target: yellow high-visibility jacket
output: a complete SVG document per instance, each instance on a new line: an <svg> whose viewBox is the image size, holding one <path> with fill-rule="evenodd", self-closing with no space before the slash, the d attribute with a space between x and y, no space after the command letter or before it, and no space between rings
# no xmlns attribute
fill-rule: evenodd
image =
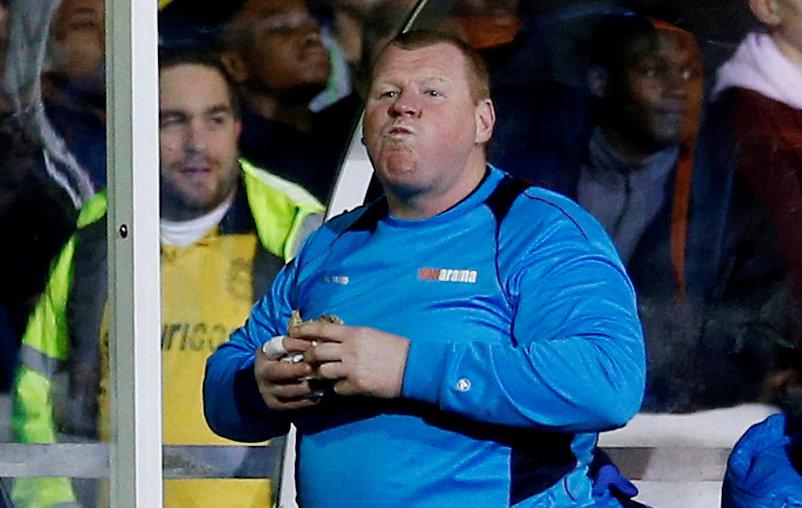
<svg viewBox="0 0 802 508"><path fill-rule="evenodd" d="M294 254L302 239L321 222L323 206L304 189L241 161L242 177L234 202L219 226L187 248L161 247L162 276L163 435L165 444L232 444L214 434L206 425L202 410L201 388L206 358L246 318L253 302L265 292L275 274ZM101 192L86 204L78 219L77 230L54 262L45 292L30 318L22 343L19 369L15 380L12 430L17 441L27 443L53 443L72 436L84 439L108 439L107 373L106 270L106 194ZM270 501L270 486L267 480L169 480L165 482L165 507L221 506L267 506ZM12 496L16 506L33 508L74 505L77 501L69 478L20 478L15 481ZM245 458L229 456L225 461Z"/></svg>

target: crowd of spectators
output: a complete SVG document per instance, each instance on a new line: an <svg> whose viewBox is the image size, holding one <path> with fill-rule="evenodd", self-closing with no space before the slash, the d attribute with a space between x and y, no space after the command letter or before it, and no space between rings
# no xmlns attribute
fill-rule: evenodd
<svg viewBox="0 0 802 508"><path fill-rule="evenodd" d="M797 1L750 0L756 30L727 41L728 51L680 26L612 4L572 2L534 10L525 2L462 0L447 17L427 27L458 34L483 53L489 64L498 121L488 160L500 169L571 197L598 219L612 238L634 284L647 347L647 385L643 411L684 412L762 400L802 414L802 84L802 5ZM49 266L74 231L79 210L106 185L104 0L46 0L12 3L0 0L0 70L4 78L0 98L0 228L7 242L0 256L0 391L10 391L28 318L44 290ZM161 1L160 45L174 47L201 46L219 57L237 92L232 102L240 120L239 153L243 159L303 188L324 204L328 199L361 111L361 97L375 53L402 25L415 2L392 0L244 0L229 2Z"/></svg>

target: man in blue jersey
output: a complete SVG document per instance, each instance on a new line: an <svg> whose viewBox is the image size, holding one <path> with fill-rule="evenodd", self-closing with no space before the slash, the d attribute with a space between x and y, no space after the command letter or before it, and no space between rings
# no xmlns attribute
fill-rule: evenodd
<svg viewBox="0 0 802 508"><path fill-rule="evenodd" d="M248 321L209 359L204 387L205 413L212 430L234 439L259 441L283 434L293 422L298 428L297 490L300 505L306 507L402 506L461 507L617 505L607 492L594 492L587 472L599 431L623 426L639 408L644 386L644 351L634 292L613 246L601 226L569 199L516 181L486 163L485 148L496 122L485 67L472 50L456 39L429 32L412 32L392 40L377 59L364 118L364 142L387 197L333 219L312 235L297 257L281 272L269 293L255 305ZM309 320L331 313L345 322L309 321L287 330L293 309ZM295 353L296 363L279 360L277 352ZM334 384L330 392L320 398L319 381Z"/></svg>

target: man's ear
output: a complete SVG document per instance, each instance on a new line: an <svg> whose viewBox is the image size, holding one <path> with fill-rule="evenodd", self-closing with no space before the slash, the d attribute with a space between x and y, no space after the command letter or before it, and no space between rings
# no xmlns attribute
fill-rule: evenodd
<svg viewBox="0 0 802 508"><path fill-rule="evenodd" d="M247 79L249 74L247 65L241 55L235 51L228 50L221 52L220 59L230 76L235 83L242 83Z"/></svg>
<svg viewBox="0 0 802 508"><path fill-rule="evenodd" d="M496 118L493 104L491 99L487 98L482 100L476 105L475 112L476 133L475 138L475 143L480 144L488 142L492 136Z"/></svg>
<svg viewBox="0 0 802 508"><path fill-rule="evenodd" d="M778 25L782 21L776 0L749 0L749 5L752 12L762 23L771 27Z"/></svg>
<svg viewBox="0 0 802 508"><path fill-rule="evenodd" d="M588 70L587 77L587 83L589 91L594 98L600 99L607 96L609 84L609 74L607 70L597 65L591 65Z"/></svg>

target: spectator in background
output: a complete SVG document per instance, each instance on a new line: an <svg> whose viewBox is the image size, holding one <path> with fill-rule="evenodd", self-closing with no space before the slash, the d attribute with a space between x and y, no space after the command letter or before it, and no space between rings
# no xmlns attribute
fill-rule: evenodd
<svg viewBox="0 0 802 508"><path fill-rule="evenodd" d="M4 351L0 376L0 390L8 389L19 343L29 314L44 286L49 264L72 232L79 205L92 195L96 184L105 182L105 128L98 113L89 113L90 122L84 123L82 113L103 102L102 73L98 86L101 99L84 104L81 96L66 91L103 65L103 3L98 1L84 2L69 0L60 5L58 1L40 3L17 2L11 11L0 5L1 25L9 30L0 34L5 82L0 109L5 113L0 121L0 229L9 241L9 247L0 251L0 303L6 318L6 326L0 336ZM94 185L85 166L78 162L72 150L97 154L94 174L97 178ZM92 133L87 139L82 136L88 132ZM71 107L66 109L68 95Z"/></svg>
<svg viewBox="0 0 802 508"><path fill-rule="evenodd" d="M43 79L43 89L46 114L58 133L63 137L69 151L89 174L95 188L104 188L106 184L105 101L105 41L104 0L63 0L57 12L52 26L48 60Z"/></svg>
<svg viewBox="0 0 802 508"><path fill-rule="evenodd" d="M318 113L311 112L310 101L326 88L331 69L329 53L322 44L319 25L302 0L240 0L226 24L221 38L222 58L236 83L243 103L243 129L241 144L243 156L276 174L301 185L322 201L327 200L357 117L359 101L354 93Z"/></svg>
<svg viewBox="0 0 802 508"><path fill-rule="evenodd" d="M227 444L208 429L202 415L200 393L205 359L246 315L311 228L319 224L322 206L303 189L238 160L237 140L241 126L234 90L217 58L201 52L181 49L160 54L160 131L162 331L165 444ZM107 363L108 327L104 317L106 302L106 194L101 192L82 209L76 232L56 261L44 295L34 311L23 338L22 365L16 380L13 429L16 440L28 443L53 443L64 435L108 439ZM166 481L164 506L265 506L269 504L268 482L254 480ZM13 498L19 507L47 507L76 501L69 481L61 478L39 479L17 479ZM240 450L221 450L212 460L236 465L246 458ZM56 375L67 373L68 385L59 387Z"/></svg>
<svg viewBox="0 0 802 508"><path fill-rule="evenodd" d="M599 37L593 42L594 52L588 78L590 91L597 102L596 120L577 174L563 172L563 176L572 179L569 190L602 223L613 238L623 259L630 264L642 238L660 213L669 210L678 187L688 185L701 99L702 80L700 55L692 35L673 28L656 29L648 21L631 18L614 18L621 23L602 27ZM686 207L688 195L680 197Z"/></svg>
<svg viewBox="0 0 802 508"><path fill-rule="evenodd" d="M27 137L15 118L8 116L0 125L0 226L6 247L0 250L0 314L4 315L4 326L0 326L0 351L0 392L9 389L20 340L29 314L44 287L49 264L71 233L77 213L67 194L47 175L42 151L37 142Z"/></svg>
<svg viewBox="0 0 802 508"><path fill-rule="evenodd" d="M782 321L782 311L773 312L776 294L764 273L744 272L743 266L753 266L742 259L757 255L730 222L731 172L716 162L716 129L699 127L703 84L700 52L692 35L673 26L635 16L612 15L601 21L589 45L588 96L549 86L528 105L529 111L550 112L527 132L548 132L530 143L527 154L542 154L543 159L523 159L513 168L529 170L523 175L576 199L602 223L614 241L637 290L647 349L647 386L643 410L682 412L758 399L769 374L775 367L776 346L765 330ZM510 140L495 139L500 152L510 156ZM574 124L586 117L584 128ZM753 263L768 270L772 264Z"/></svg>
<svg viewBox="0 0 802 508"><path fill-rule="evenodd" d="M739 179L744 182L758 204L766 209L777 232L787 266L787 280L798 311L802 309L802 0L749 0L752 13L768 28L768 33L750 32L740 44L735 53L719 70L715 87L717 113L727 117L734 136L732 148ZM795 401L796 411L802 417L802 377L799 370L802 365L802 322L797 318L789 327L795 343L795 353L787 371L776 379L779 400Z"/></svg>

